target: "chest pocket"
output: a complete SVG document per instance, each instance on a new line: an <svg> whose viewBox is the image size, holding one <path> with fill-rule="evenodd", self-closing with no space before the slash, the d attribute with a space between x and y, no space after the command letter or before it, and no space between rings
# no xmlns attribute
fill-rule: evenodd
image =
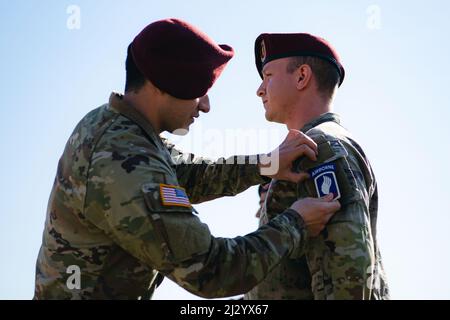
<svg viewBox="0 0 450 320"><path fill-rule="evenodd" d="M178 263L189 259L197 255L206 253L209 249L211 239L211 235L208 227L199 220L193 213L194 208L189 204L189 199L184 197L185 193L176 191L183 188L176 186L157 183L147 183L142 186L142 190L145 202L149 210L149 216L154 228L156 238L159 240L164 258L167 262Z"/></svg>
<svg viewBox="0 0 450 320"><path fill-rule="evenodd" d="M322 136L315 140L318 145L318 157L317 161L313 161L307 158L302 158L297 162L296 166L298 170L302 170L310 173L315 171L316 168L320 168L327 164L331 165L326 167L334 168L333 171L340 193L340 198L339 200L343 210L346 205L363 199L363 190L361 190L361 185L356 178L357 173L355 167L353 170L348 160L349 154L343 143L339 140L328 140ZM313 177L303 182L298 184L298 193L300 198L307 197L318 197L322 195L318 189Z"/></svg>

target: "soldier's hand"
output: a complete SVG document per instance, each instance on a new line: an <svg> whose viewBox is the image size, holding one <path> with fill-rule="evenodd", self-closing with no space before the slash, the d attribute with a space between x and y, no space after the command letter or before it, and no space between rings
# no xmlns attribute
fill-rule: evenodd
<svg viewBox="0 0 450 320"><path fill-rule="evenodd" d="M291 181L297 183L310 177L306 172L297 173L292 171L293 161L302 156L306 156L314 161L317 160L317 144L309 137L300 131L291 129L285 139L280 145L280 146L270 153L263 159L261 159L260 168L261 175L267 176L274 179Z"/></svg>
<svg viewBox="0 0 450 320"><path fill-rule="evenodd" d="M328 194L327 196L320 198L306 198L298 200L293 203L290 208L298 212L303 219L308 230L310 236L314 237L319 235L320 232L325 226L334 213L340 209L340 203L336 200L333 201L333 194Z"/></svg>

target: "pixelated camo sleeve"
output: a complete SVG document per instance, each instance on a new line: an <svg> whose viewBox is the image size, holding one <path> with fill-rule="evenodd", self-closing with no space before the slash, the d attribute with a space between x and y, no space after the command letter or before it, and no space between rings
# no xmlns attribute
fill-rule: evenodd
<svg viewBox="0 0 450 320"><path fill-rule="evenodd" d="M306 232L297 214L288 210L267 225L248 235L231 239L213 237L208 228L193 212L188 194L178 183L175 173L168 162L134 138L134 143L121 146L121 141L131 141L133 137L121 137L117 139L105 139L98 144L103 153L96 156L91 168L86 201L86 218L102 230L116 243L132 255L147 265L158 270L191 292L204 297L220 297L244 293L260 281L285 257L305 243ZM109 152L108 148L113 148L115 153L113 158L104 155Z"/></svg>
<svg viewBox="0 0 450 320"><path fill-rule="evenodd" d="M366 181L361 167L362 163L351 153L341 140L326 138L322 136L313 136L314 140L318 143L319 159L315 162L305 159L300 163L300 167L310 173L311 179L299 185L299 194L303 197L307 196L320 197L332 192L342 205L341 210L334 215L319 237L313 239L309 242L306 256L312 279L312 289L315 299L371 299L373 294L372 289L373 276L372 272L375 265L374 245L370 225L369 209L370 193L373 193L373 181Z"/></svg>
<svg viewBox="0 0 450 320"><path fill-rule="evenodd" d="M176 173L179 184L185 188L189 196L191 203L199 203L225 196L233 196L245 190L254 185L270 182L270 179L261 176L257 165L258 155L248 156L233 156L226 159L221 157L215 161L201 157L197 157L190 153L185 153L175 148L175 146L166 139L162 139L168 149L175 164Z"/></svg>

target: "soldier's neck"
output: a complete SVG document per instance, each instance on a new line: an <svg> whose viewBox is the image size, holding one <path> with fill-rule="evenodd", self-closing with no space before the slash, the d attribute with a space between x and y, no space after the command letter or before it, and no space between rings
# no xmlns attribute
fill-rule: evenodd
<svg viewBox="0 0 450 320"><path fill-rule="evenodd" d="M162 132L159 117L157 112L157 108L152 107L152 99L140 91L139 93L132 92L128 92L124 94L123 99L126 103L132 107L142 115L150 124L158 136Z"/></svg>
<svg viewBox="0 0 450 320"><path fill-rule="evenodd" d="M332 100L326 100L319 98L315 99L311 99L308 101L299 103L291 109L291 112L285 123L288 129L294 129L299 130L303 128L307 124L321 115L328 112L332 111Z"/></svg>

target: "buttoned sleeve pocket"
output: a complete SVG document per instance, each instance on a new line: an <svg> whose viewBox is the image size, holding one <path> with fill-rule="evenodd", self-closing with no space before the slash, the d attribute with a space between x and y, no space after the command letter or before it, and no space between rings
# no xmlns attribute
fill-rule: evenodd
<svg viewBox="0 0 450 320"><path fill-rule="evenodd" d="M303 182L298 185L298 192L301 197L320 197L332 192L337 195L343 209L351 203L364 199L364 195L363 184L359 180L362 176L359 172L349 161L349 154L343 143L339 139L333 140L317 139L318 149L319 156L316 162L306 158L301 159L298 163L298 168L310 174L310 179ZM347 219L344 214L338 215L333 216L333 220Z"/></svg>
<svg viewBox="0 0 450 320"><path fill-rule="evenodd" d="M142 186L142 190L145 202L149 210L149 216L155 231L155 236L159 239L165 258L172 263L179 263L207 252L211 242L211 234L207 225L202 223L197 216L193 214L193 209L183 188L178 186L158 183L147 183Z"/></svg>

